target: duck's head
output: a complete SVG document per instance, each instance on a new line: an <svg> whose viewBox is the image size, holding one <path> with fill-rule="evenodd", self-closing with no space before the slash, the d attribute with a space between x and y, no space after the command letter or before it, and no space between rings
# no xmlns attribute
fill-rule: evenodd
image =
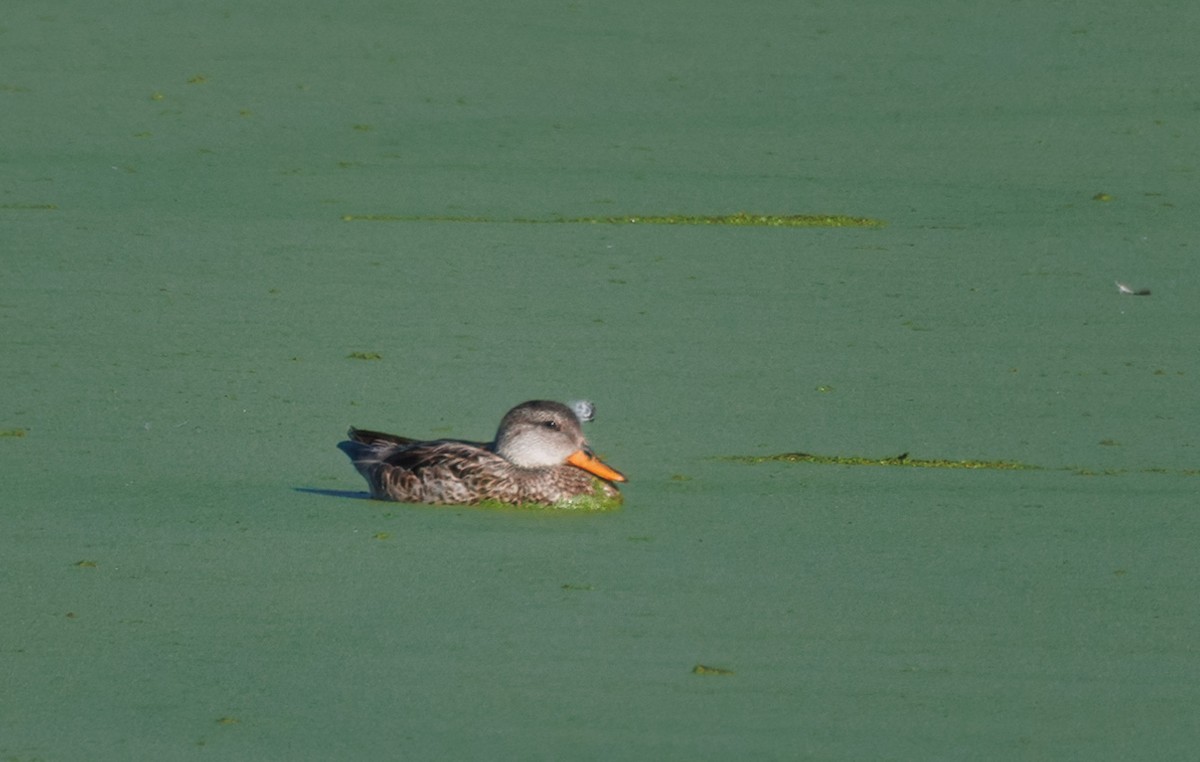
<svg viewBox="0 0 1200 762"><path fill-rule="evenodd" d="M521 468L539 468L556 466L568 463L609 481L625 482L626 477L602 462L593 454L582 432L580 420L572 409L558 402L537 400L523 403L510 410L501 421L494 444L495 452Z"/></svg>

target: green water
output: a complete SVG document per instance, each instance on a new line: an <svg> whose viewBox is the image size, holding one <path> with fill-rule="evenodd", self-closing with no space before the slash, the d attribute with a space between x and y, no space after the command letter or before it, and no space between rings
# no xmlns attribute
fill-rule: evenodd
<svg viewBox="0 0 1200 762"><path fill-rule="evenodd" d="M1186 759L1195 753L1200 705L1197 405L1199 289L1191 273L1197 192L1194 10L1189 3L967 7L955 3L371 4L217 5L105 3L10 7L0 22L0 320L0 461L4 471L0 534L0 760L201 758L244 759ZM487 439L508 407L529 398L596 400L589 438L606 461L630 477L620 511L589 514L405 506L361 500L364 485L335 445L349 424L416 436ZM512 224L506 220L739 215L861 216L885 227L800 228L705 225ZM1027 464L1024 470L855 466L904 454L917 461ZM1113 281L1151 290L1150 297L1120 296ZM822 456L816 463L768 459L796 451Z"/></svg>

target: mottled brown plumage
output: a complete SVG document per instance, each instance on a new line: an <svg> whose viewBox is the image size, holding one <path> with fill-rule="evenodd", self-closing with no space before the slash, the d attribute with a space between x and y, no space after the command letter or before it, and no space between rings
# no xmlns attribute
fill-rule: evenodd
<svg viewBox="0 0 1200 762"><path fill-rule="evenodd" d="M423 441L377 432L350 428L347 441L338 444L367 481L373 498L406 502L441 504L472 504L486 502L554 504L597 493L618 501L621 495L612 482L625 481L625 477L596 459L583 435L578 417L567 406L551 401L530 401L513 408L505 416L492 443L481 443L452 440Z"/></svg>

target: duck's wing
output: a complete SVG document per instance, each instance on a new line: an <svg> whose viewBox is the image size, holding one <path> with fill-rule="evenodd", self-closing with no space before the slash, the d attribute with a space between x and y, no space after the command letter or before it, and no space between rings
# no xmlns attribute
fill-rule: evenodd
<svg viewBox="0 0 1200 762"><path fill-rule="evenodd" d="M391 434L352 427L348 432L348 440L340 443L339 447L357 463L380 464L390 467L413 471L432 466L446 465L458 472L471 471L486 464L494 467L505 462L502 458L493 452L489 444L456 440L423 441Z"/></svg>
<svg viewBox="0 0 1200 762"><path fill-rule="evenodd" d="M459 476L473 473L482 468L494 468L506 463L501 457L490 450L485 444L452 440L442 440L427 442L416 442L409 440L409 444L392 448L380 453L380 462L394 468L415 472L432 467L439 467L448 469L454 474Z"/></svg>

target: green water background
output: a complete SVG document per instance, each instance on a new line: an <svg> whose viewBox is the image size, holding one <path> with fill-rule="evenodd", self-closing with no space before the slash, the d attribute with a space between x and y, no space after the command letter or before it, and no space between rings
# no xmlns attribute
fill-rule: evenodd
<svg viewBox="0 0 1200 762"><path fill-rule="evenodd" d="M0 19L0 320L2 515L0 758L15 759L633 758L1010 759L1189 758L1199 738L1200 656L1197 652L1197 285L1192 273L1197 191L1196 9L1190 3L655 3L73 3L16 3ZM508 406L536 397L596 399L600 415L587 431L598 452L631 477L622 512L583 516L398 506L352 498L364 486L333 445L350 423L416 436L487 438ZM518 224L503 219L737 213L858 215L887 221L881 230ZM726 456L792 453L1022 461L1045 470L1010 472L733 462ZM481 216L495 223L344 222L345 215ZM1119 296L1114 280L1153 290L1150 297ZM734 672L697 676L697 663Z"/></svg>

